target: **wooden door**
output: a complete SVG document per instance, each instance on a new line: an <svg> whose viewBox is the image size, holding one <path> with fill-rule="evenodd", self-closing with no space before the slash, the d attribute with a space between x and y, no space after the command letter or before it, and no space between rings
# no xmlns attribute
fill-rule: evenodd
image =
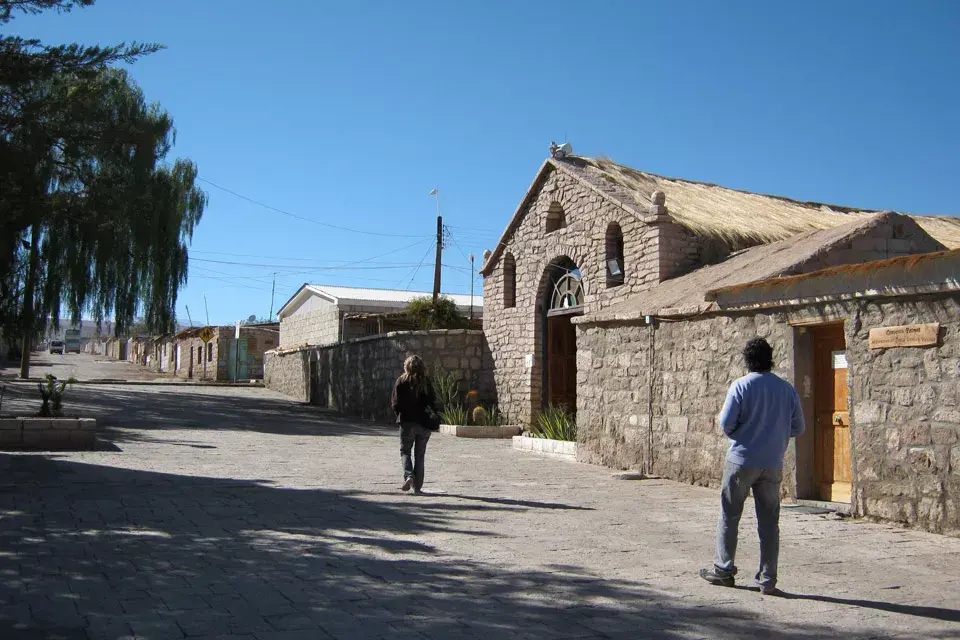
<svg viewBox="0 0 960 640"><path fill-rule="evenodd" d="M835 502L850 502L852 486L851 448L845 339L842 324L814 328L813 333L814 354L815 462L815 473L820 499Z"/></svg>
<svg viewBox="0 0 960 640"><path fill-rule="evenodd" d="M548 317L547 322L547 366L548 388L548 403L555 406L563 406L572 412L576 412L576 341L575 328L571 321L572 315L557 315Z"/></svg>

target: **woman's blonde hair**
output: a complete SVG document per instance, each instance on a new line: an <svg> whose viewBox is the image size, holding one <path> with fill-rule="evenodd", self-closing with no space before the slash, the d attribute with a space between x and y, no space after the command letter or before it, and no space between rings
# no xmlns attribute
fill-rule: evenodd
<svg viewBox="0 0 960 640"><path fill-rule="evenodd" d="M404 371L400 377L401 382L406 382L417 395L421 395L426 394L427 388L427 379L426 368L422 358L416 355L412 355L405 360L403 366Z"/></svg>

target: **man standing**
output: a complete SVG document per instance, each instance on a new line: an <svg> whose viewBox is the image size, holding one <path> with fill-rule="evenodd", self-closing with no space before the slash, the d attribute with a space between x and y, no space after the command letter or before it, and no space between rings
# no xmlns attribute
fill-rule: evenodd
<svg viewBox="0 0 960 640"><path fill-rule="evenodd" d="M753 490L760 543L760 568L755 578L763 595L776 594L779 532L780 488L784 455L790 438L800 435L804 429L804 421L797 392L791 384L771 372L773 350L765 339L758 337L749 340L742 353L749 373L733 382L728 391L719 419L722 429L731 442L723 474L721 494L721 512L717 529L716 554L713 568L700 570L700 576L712 584L733 587L737 570L735 562L739 523L748 491Z"/></svg>

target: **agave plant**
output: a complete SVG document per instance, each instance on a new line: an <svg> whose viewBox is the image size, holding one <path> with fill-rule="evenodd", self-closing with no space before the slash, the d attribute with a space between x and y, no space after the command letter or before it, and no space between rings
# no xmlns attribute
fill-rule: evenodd
<svg viewBox="0 0 960 640"><path fill-rule="evenodd" d="M439 415L443 424L456 425L466 425L467 421L467 412L460 404L452 404L444 407L439 413Z"/></svg>
<svg viewBox="0 0 960 640"><path fill-rule="evenodd" d="M531 428L531 435L535 437L576 442L577 428L574 416L563 406L550 405L543 410L538 417L537 422Z"/></svg>
<svg viewBox="0 0 960 640"><path fill-rule="evenodd" d="M455 374L437 366L432 377L436 397L441 409L445 409L455 405L459 405L459 377Z"/></svg>

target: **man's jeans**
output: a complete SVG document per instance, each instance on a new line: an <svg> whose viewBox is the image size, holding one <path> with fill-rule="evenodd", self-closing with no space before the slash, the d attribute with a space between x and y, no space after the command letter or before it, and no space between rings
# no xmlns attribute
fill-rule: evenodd
<svg viewBox="0 0 960 640"><path fill-rule="evenodd" d="M760 569L755 578L760 585L774 587L777 581L777 568L779 549L779 524L781 469L743 467L728 461L725 466L721 494L721 514L718 522L715 567L718 574L732 576L738 572L735 563L739 523L748 493L752 488L754 498L760 544Z"/></svg>
<svg viewBox="0 0 960 640"><path fill-rule="evenodd" d="M419 423L407 422L400 425L400 431L401 445L400 449L403 468L404 478L414 477L414 482L413 486L415 490L420 490L423 484L425 471L424 460L427 444L431 434L430 430L423 428ZM411 450L413 450L415 460L411 460Z"/></svg>

